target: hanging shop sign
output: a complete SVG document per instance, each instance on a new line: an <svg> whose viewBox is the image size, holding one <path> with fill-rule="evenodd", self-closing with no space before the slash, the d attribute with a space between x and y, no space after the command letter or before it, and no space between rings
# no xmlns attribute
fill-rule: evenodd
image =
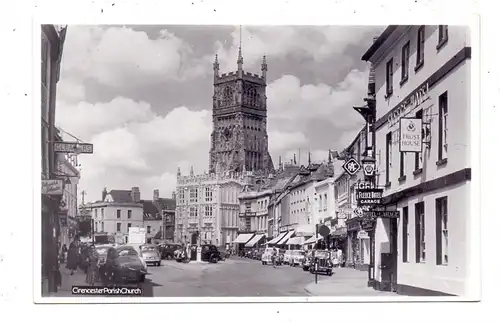
<svg viewBox="0 0 500 322"><path fill-rule="evenodd" d="M363 163L363 168L365 177L366 176L373 176L375 172L375 164L373 163Z"/></svg>
<svg viewBox="0 0 500 322"><path fill-rule="evenodd" d="M358 206L373 205L377 205L381 203L382 196L383 192L383 189L358 189L356 195L356 196L358 202Z"/></svg>
<svg viewBox="0 0 500 322"><path fill-rule="evenodd" d="M68 227L68 217L67 212L59 212L59 221L60 227Z"/></svg>
<svg viewBox="0 0 500 322"><path fill-rule="evenodd" d="M53 144L53 148L55 153L67 153L88 154L93 154L93 144L86 143L72 142L54 142Z"/></svg>
<svg viewBox="0 0 500 322"><path fill-rule="evenodd" d="M400 118L400 129L399 152L409 152L422 153L422 119L414 118Z"/></svg>
<svg viewBox="0 0 500 322"><path fill-rule="evenodd" d="M53 180L42 180L42 186L41 191L42 195L62 195L63 193L63 181L61 180L55 180L51 179Z"/></svg>
<svg viewBox="0 0 500 322"><path fill-rule="evenodd" d="M361 227L360 222L359 220L352 220L346 223L347 231L349 232L353 231L360 230Z"/></svg>
<svg viewBox="0 0 500 322"><path fill-rule="evenodd" d="M357 184L357 189L375 189L375 184L374 186L373 182L367 181L362 181Z"/></svg>

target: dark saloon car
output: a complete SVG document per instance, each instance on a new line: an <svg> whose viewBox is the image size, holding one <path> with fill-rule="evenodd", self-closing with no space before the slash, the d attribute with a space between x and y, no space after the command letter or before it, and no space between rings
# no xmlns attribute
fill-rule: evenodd
<svg viewBox="0 0 500 322"><path fill-rule="evenodd" d="M202 245L201 254L201 260L204 261L213 263L217 263L218 261L223 259L221 254L219 250L216 246L212 245Z"/></svg>
<svg viewBox="0 0 500 322"><path fill-rule="evenodd" d="M331 258L331 254L329 251L325 250L316 250L312 259L312 261L310 265L310 269L309 269L311 273L315 273L316 271L319 273L325 273L330 276L333 274L333 263Z"/></svg>
<svg viewBox="0 0 500 322"><path fill-rule="evenodd" d="M120 246L116 248L108 248L106 261L102 267L101 272L101 278L106 283L116 284L130 282L144 282L147 271L147 267L140 257L138 252L131 246Z"/></svg>

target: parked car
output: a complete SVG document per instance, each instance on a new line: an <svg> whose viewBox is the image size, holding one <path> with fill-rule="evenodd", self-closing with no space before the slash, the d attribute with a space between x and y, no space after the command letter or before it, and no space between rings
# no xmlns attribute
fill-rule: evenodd
<svg viewBox="0 0 500 322"><path fill-rule="evenodd" d="M316 273L316 271L319 273L325 273L330 276L333 274L333 264L330 251L324 250L316 250L309 270L312 273Z"/></svg>
<svg viewBox="0 0 500 322"><path fill-rule="evenodd" d="M255 254L254 257L255 260L261 260L262 258L262 254L263 256L264 250L262 249L258 249Z"/></svg>
<svg viewBox="0 0 500 322"><path fill-rule="evenodd" d="M109 248L107 252L106 261L101 270L101 279L106 283L112 283L114 284L130 282L144 282L147 271L147 267L140 258L138 253L134 247L130 246L120 246L116 248Z"/></svg>
<svg viewBox="0 0 500 322"><path fill-rule="evenodd" d="M312 260L312 251L307 251L309 252L306 252L302 261L302 267L304 271L308 271L310 267Z"/></svg>
<svg viewBox="0 0 500 322"><path fill-rule="evenodd" d="M203 245L201 251L201 260L204 261L213 263L217 263L219 260L223 260L223 259L219 250L215 245Z"/></svg>
<svg viewBox="0 0 500 322"><path fill-rule="evenodd" d="M174 258L174 255L175 251L182 248L182 244L163 243L158 245L162 260L163 259L165 259L170 260Z"/></svg>
<svg viewBox="0 0 500 322"><path fill-rule="evenodd" d="M261 261L262 265L272 265L272 258L273 248L266 248L263 253L261 259ZM277 250L276 265L281 265L282 263L282 256L280 256L280 250Z"/></svg>
<svg viewBox="0 0 500 322"><path fill-rule="evenodd" d="M299 250L292 250L291 258L289 262L290 266L294 266L299 265L301 264L303 260L305 255L305 251Z"/></svg>
<svg viewBox="0 0 500 322"><path fill-rule="evenodd" d="M144 245L140 247L140 252L139 254L140 256L146 264L146 265L151 264L155 265L156 266L160 266L161 264L161 256L158 247L155 245Z"/></svg>
<svg viewBox="0 0 500 322"><path fill-rule="evenodd" d="M286 250L283 255L283 263L286 264L291 264L292 256L292 252L294 251L290 250Z"/></svg>

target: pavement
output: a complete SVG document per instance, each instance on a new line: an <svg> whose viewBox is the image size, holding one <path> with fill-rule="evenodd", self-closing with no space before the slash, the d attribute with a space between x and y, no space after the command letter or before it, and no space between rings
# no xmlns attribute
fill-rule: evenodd
<svg viewBox="0 0 500 322"><path fill-rule="evenodd" d="M266 265L262 265L260 261L233 257L215 264L194 262L186 263L179 263L173 260L163 260L161 267L149 266L145 283L133 284L128 286L141 287L144 297L287 297L298 296L302 297L315 296L393 296L398 295L390 292L380 292L366 286L367 278L367 273L348 268L336 268L332 276L318 275L318 284L314 283L315 279L314 275L303 271L301 267L280 266L274 267ZM62 282L59 292L49 295L57 297L73 297L71 291L72 285L85 285L85 274L80 270L73 275L65 268L61 268Z"/></svg>
<svg viewBox="0 0 500 322"><path fill-rule="evenodd" d="M335 268L333 276L318 276L318 283L313 282L306 285L305 289L308 294L314 296L402 296L392 292L384 292L375 290L372 288L367 286L368 274L366 271L361 271L350 268Z"/></svg>

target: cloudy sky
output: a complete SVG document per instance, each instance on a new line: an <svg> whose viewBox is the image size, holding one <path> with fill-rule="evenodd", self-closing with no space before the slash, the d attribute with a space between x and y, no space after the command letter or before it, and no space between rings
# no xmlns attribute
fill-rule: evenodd
<svg viewBox="0 0 500 322"><path fill-rule="evenodd" d="M177 167L186 175L193 164L196 173L208 171L209 138L212 125L211 113L213 86L212 64L216 53L219 57L221 73L235 71L240 26L69 26L64 51L57 99L56 122L61 128L83 140L94 144L94 154L80 156L81 170L80 189L87 191L87 200L97 200L103 188L114 189L129 189L133 186L140 186L142 198L152 198L152 189L159 188L161 196L169 197L175 187ZM311 151L315 160L320 161L326 159L328 149L341 150L352 140L363 124L361 117L352 110L352 105L360 105L366 92L368 75L367 64L359 59L384 27L254 27L242 26L242 43L245 72L259 73L263 54L268 58L268 127L270 151L276 166L280 155L287 161L301 150L301 163L307 162L307 151Z"/></svg>

